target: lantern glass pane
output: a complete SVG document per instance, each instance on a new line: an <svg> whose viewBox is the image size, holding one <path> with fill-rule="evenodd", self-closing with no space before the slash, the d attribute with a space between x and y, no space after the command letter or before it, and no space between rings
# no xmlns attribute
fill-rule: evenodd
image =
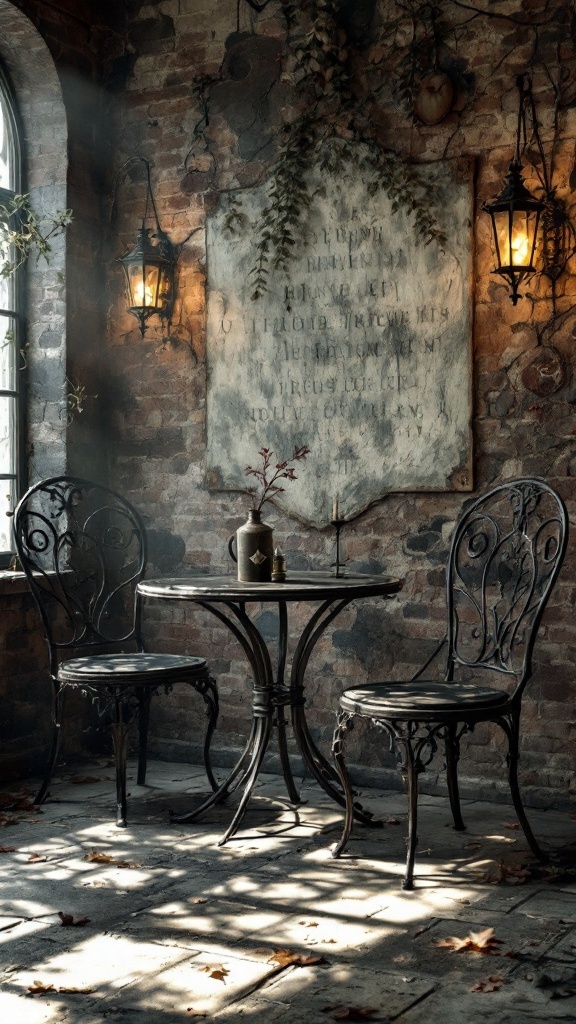
<svg viewBox="0 0 576 1024"><path fill-rule="evenodd" d="M524 211L514 211L512 220L511 243L512 265L522 267L529 267L531 263L534 236L535 222L535 214Z"/></svg>
<svg viewBox="0 0 576 1024"><path fill-rule="evenodd" d="M157 307L157 299L159 272L159 267L147 264L129 265L128 274L131 306L140 308L153 307Z"/></svg>
<svg viewBox="0 0 576 1024"><path fill-rule="evenodd" d="M515 210L505 209L494 214L494 222L500 266L511 266L519 268L529 268L531 265L537 220L537 216L533 211Z"/></svg>

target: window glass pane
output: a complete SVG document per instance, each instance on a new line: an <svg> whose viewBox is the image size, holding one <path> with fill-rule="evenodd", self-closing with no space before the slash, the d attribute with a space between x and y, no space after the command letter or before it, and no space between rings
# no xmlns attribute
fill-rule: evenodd
<svg viewBox="0 0 576 1024"><path fill-rule="evenodd" d="M17 376L18 372L18 354L16 348L16 336L15 332L16 326L14 317L0 316L0 390L18 390Z"/></svg>
<svg viewBox="0 0 576 1024"><path fill-rule="evenodd" d="M0 551L10 551L14 549L14 544L12 534L12 519L8 514L13 512L17 502L15 481L11 480L0 480Z"/></svg>
<svg viewBox="0 0 576 1024"><path fill-rule="evenodd" d="M15 190L14 142L11 117L9 108L4 93L0 89L0 187Z"/></svg>
<svg viewBox="0 0 576 1024"><path fill-rule="evenodd" d="M16 474L15 432L16 398L7 396L0 396L0 474ZM4 481L0 480L0 494Z"/></svg>
<svg viewBox="0 0 576 1024"><path fill-rule="evenodd" d="M13 274L8 278L0 276L0 309L6 310L10 310L14 309L14 276Z"/></svg>

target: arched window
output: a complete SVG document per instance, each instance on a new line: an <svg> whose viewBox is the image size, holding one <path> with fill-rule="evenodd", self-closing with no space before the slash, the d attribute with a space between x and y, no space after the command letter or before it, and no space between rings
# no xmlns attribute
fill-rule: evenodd
<svg viewBox="0 0 576 1024"><path fill-rule="evenodd" d="M0 558L4 561L9 556L12 546L10 512L14 507L23 482L23 441L24 435L23 412L23 377L20 353L22 348L23 296L19 270L10 271L6 261L17 262L17 253L4 250L0 268ZM13 209L13 198L21 192L21 147L13 94L4 71L0 65L0 231L5 236L10 226L15 227L14 217L8 218Z"/></svg>
<svg viewBox="0 0 576 1024"><path fill-rule="evenodd" d="M35 248L18 272L0 280L0 566L9 566L12 555L11 519L7 515L27 484L66 471L66 238L62 233L50 239L50 259L38 258ZM0 0L0 68L6 69L0 80L0 206L16 194L24 194L40 226L52 224L67 206L68 131L62 89L54 61L43 38L28 17L10 0Z"/></svg>

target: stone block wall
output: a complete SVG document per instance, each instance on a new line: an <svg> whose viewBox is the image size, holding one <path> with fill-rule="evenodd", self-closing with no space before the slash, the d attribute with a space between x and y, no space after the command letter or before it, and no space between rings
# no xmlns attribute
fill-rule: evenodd
<svg viewBox="0 0 576 1024"><path fill-rule="evenodd" d="M118 98L117 163L138 152L150 159L162 226L183 247L179 267L178 297L173 324L165 331L150 329L143 340L124 310L119 274L110 276L108 424L114 439L112 470L115 480L143 508L154 534L151 573L231 571L225 541L246 516L246 496L209 492L204 477L206 375L204 218L219 191L260 184L270 170L282 139L281 129L299 110L297 61L290 57L281 5L272 2L260 16L241 3L237 25L235 5L168 1L131 11L125 27L130 69ZM551 323L550 285L541 278L530 283L531 297L512 307L504 284L491 274L489 222L480 205L500 189L515 143L516 75L530 69L544 143L553 160L558 193L570 201L574 172L574 98L576 87L569 6L518 1L496 14L471 19L450 3L441 5L456 38L446 65L457 84L455 108L442 123L427 128L403 110L391 86L403 51L392 46L388 22L400 13L394 2L340 5L350 36L366 40L356 51L354 75L369 77L373 94L370 110L380 143L417 162L471 155L477 164L474 296L474 493L519 474L543 476L558 487L572 513L575 499L573 453L575 391L573 387L575 266L571 265L556 286L558 318ZM363 602L348 609L323 638L308 668L308 694L312 733L324 750L329 748L337 694L346 684L414 671L444 630L444 567L450 534L466 498L460 494L391 494L344 529L343 541L351 566L402 575L406 581L402 595L389 602ZM522 760L523 782L533 802L565 801L574 783L574 547L571 543L562 576L541 630L535 677L526 702ZM147 602L148 631L164 646L207 654L222 692L222 716L216 742L219 757L225 762L246 736L249 683L246 667L236 644L209 614L173 604L165 608ZM333 538L328 530L308 530L271 507L267 517L287 554L289 568L325 568L333 558ZM199 750L197 701L185 692L158 708L153 725L155 750L186 758L189 741ZM478 729L468 742L470 757L463 763L464 789L471 794L503 790L503 745L499 736ZM527 390L521 375L539 343L556 345L569 365L569 384L547 398ZM366 766L365 777L393 782L393 760L373 738L356 730L351 745L351 759ZM130 241L142 182L125 182L118 251ZM254 611L266 631L274 630L269 608ZM199 93L201 76L212 76L205 107ZM400 19L394 38L400 45L411 27ZM538 47L533 46L534 22L540 22Z"/></svg>

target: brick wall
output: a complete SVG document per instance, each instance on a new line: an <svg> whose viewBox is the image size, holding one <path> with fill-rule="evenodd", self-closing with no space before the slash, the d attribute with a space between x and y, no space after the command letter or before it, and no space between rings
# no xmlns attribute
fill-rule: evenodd
<svg viewBox="0 0 576 1024"><path fill-rule="evenodd" d="M533 285L536 298L513 307L490 270L489 223L479 206L500 188L515 139L516 75L530 65L546 146L551 147L554 98L550 80L560 82L553 174L561 195L568 196L576 140L574 57L568 9L526 1L508 4L505 11L518 22L492 17L474 19L460 34L454 73L460 83L455 109L442 124L428 128L404 115L386 83L392 64L383 63L378 100L372 111L383 143L418 161L465 154L477 158L477 203L475 220L474 399L475 489L479 491L500 480L523 474L543 475L558 486L572 511L575 499L573 449L575 391L571 383L552 397L540 399L523 387L520 370L551 310L543 283ZM234 3L180 1L145 6L127 17L126 38L131 64L124 91L118 93L117 165L135 152L150 158L162 225L178 243L200 226L215 192L262 181L277 149L279 127L297 108L292 64L286 61L286 28L276 3L259 16L241 2L238 33ZM119 273L110 275L109 368L109 422L114 435L113 477L143 509L155 533L153 572L227 569L226 540L245 517L245 497L209 493L202 482L205 423L204 249L201 229L185 242L180 263L179 298L171 331L149 331L143 341L124 310ZM457 494L390 495L345 530L346 554L358 568L383 569L407 578L402 597L386 604L365 602L347 610L321 642L309 667L308 693L313 734L325 751L329 747L336 693L352 682L411 671L425 656L444 627L443 568L451 529L465 499ZM522 763L523 781L533 801L564 800L573 784L574 654L574 546L572 542L559 585L541 630L535 679L526 702ZM246 736L249 680L237 645L208 614L173 605L162 609L148 602L148 627L163 645L206 653L220 682L223 712L216 745L223 760ZM153 727L156 750L186 758L190 738L198 749L197 700L185 692L158 708ZM333 558L332 537L325 531L308 530L273 509L268 516L294 568L322 568ZM471 760L462 765L465 791L473 794L503 785L503 743L491 732L478 730L469 741ZM366 764L371 778L393 780L392 760L373 739L357 730L351 743L351 759ZM370 58L384 38L382 26L391 4L342 5L356 30L359 18L373 12ZM222 79L211 92L210 123L200 140L193 137L203 112L194 92L196 75L221 73ZM139 189L129 181L122 190L126 215L119 224L118 253L131 239ZM553 340L572 366L575 319L569 314ZM576 290L573 266L558 285L558 309L568 310ZM535 51L530 20L548 20ZM446 4L448 17L461 24L464 14ZM270 611L262 610L262 624L271 629Z"/></svg>

